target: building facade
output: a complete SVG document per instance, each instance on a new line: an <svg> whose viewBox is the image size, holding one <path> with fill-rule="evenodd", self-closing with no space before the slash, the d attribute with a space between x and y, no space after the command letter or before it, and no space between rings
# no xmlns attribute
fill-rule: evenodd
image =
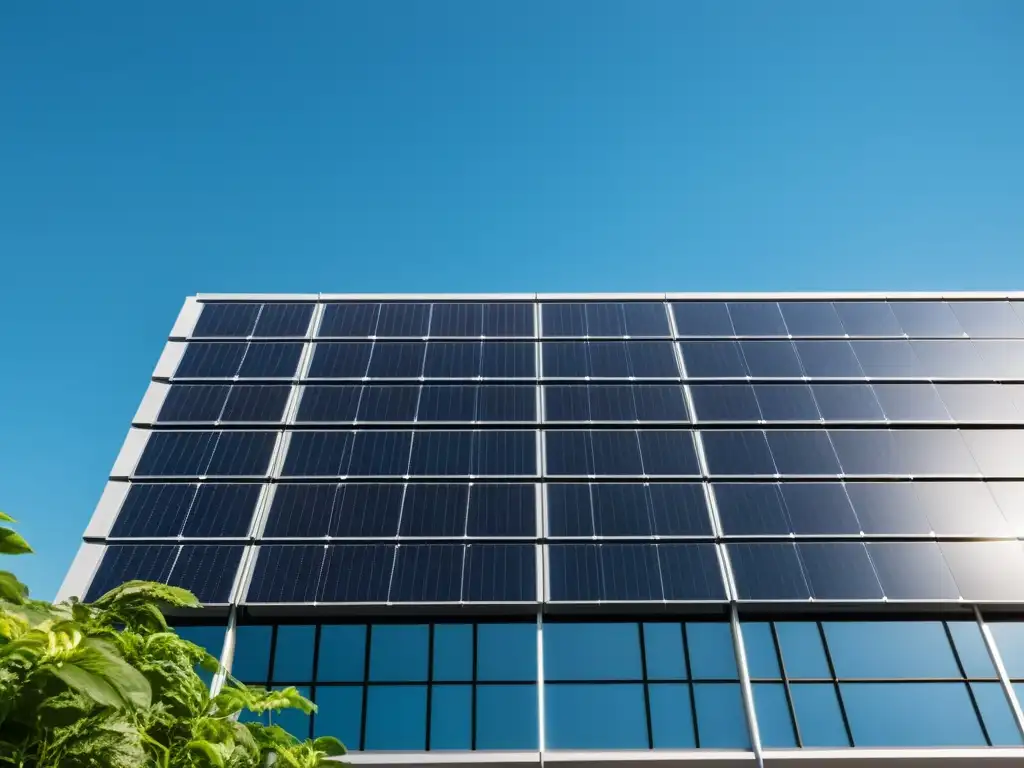
<svg viewBox="0 0 1024 768"><path fill-rule="evenodd" d="M180 619L182 632L211 649L236 678L255 684L298 687L319 706L313 717L284 713L277 720L297 735L337 735L360 764L684 764L694 766L1020 766L1024 757L1024 295L344 295L190 296L177 318L60 594L93 598L129 578L161 580L193 590L208 608Z"/></svg>

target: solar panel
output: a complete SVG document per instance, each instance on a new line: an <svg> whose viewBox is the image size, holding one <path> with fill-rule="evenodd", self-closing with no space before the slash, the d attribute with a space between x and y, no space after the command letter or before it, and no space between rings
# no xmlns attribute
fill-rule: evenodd
<svg viewBox="0 0 1024 768"><path fill-rule="evenodd" d="M191 342L187 346L175 373L175 378L229 378L238 374L248 346L245 342Z"/></svg>
<svg viewBox="0 0 1024 768"><path fill-rule="evenodd" d="M246 537L262 486L257 484L179 484L133 483L127 493L109 535L110 538L165 538L182 536L188 538L221 538Z"/></svg>
<svg viewBox="0 0 1024 768"><path fill-rule="evenodd" d="M253 342L248 345L237 375L243 378L289 378L295 376L303 347L303 343L287 342Z"/></svg>
<svg viewBox="0 0 1024 768"><path fill-rule="evenodd" d="M103 558L86 594L86 602L94 601L111 589L127 581L140 580L157 581L192 591L200 601L207 604L228 603L244 547L225 545L107 545Z"/></svg>
<svg viewBox="0 0 1024 768"><path fill-rule="evenodd" d="M375 334L380 307L378 303L329 303L324 306L323 314L317 334L317 338L345 337L369 337Z"/></svg>
<svg viewBox="0 0 1024 768"><path fill-rule="evenodd" d="M245 337L251 335L256 324L261 308L261 304L251 303L205 303L192 333L193 338L226 337Z"/></svg>
<svg viewBox="0 0 1024 768"><path fill-rule="evenodd" d="M305 337L308 332L313 313L314 305L309 303L269 303L263 305L253 331L253 336L259 338L284 338Z"/></svg>
<svg viewBox="0 0 1024 768"><path fill-rule="evenodd" d="M167 392L164 402L157 419L158 422L214 422L220 419L231 385L177 385L171 387Z"/></svg>

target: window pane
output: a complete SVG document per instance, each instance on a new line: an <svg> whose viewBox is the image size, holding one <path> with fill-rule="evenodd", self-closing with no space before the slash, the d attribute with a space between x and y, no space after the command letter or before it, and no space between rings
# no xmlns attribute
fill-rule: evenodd
<svg viewBox="0 0 1024 768"><path fill-rule="evenodd" d="M688 678L684 655L682 626L677 623L648 622L643 625L646 668L647 679L683 680Z"/></svg>
<svg viewBox="0 0 1024 768"><path fill-rule="evenodd" d="M850 747L835 687L832 683L818 684L797 684L791 685L791 694L797 723L800 729L801 740L804 747Z"/></svg>
<svg viewBox="0 0 1024 768"><path fill-rule="evenodd" d="M700 745L703 748L724 748L749 749L750 745L745 714L743 710L739 684L705 684L695 683L694 688Z"/></svg>
<svg viewBox="0 0 1024 768"><path fill-rule="evenodd" d="M545 687L546 747L555 749L648 749L647 727L642 684L550 684Z"/></svg>
<svg viewBox="0 0 1024 768"><path fill-rule="evenodd" d="M435 685L432 690L431 699L431 717L430 750L469 750L472 746L472 685Z"/></svg>
<svg viewBox="0 0 1024 768"><path fill-rule="evenodd" d="M716 622L686 623L686 630L692 678L697 679L737 679L738 675L731 633L729 624Z"/></svg>
<svg viewBox="0 0 1024 768"><path fill-rule="evenodd" d="M314 718L313 737L317 738L321 736L332 736L341 740L348 751L358 751L362 719L363 686L338 686L328 687L320 686L315 689L315 700L318 710Z"/></svg>
<svg viewBox="0 0 1024 768"><path fill-rule="evenodd" d="M978 624L973 621L950 621L946 623L954 642L954 645L960 661L968 678L993 678L997 675ZM1005 665L1007 660L1000 647L1001 654ZM997 646L1001 645L996 637ZM1008 672L1013 678L1014 674Z"/></svg>
<svg viewBox="0 0 1024 768"><path fill-rule="evenodd" d="M987 623L992 634L1008 675L1013 679L1024 679L1024 623L1014 622L997 621Z"/></svg>
<svg viewBox="0 0 1024 768"><path fill-rule="evenodd" d="M841 685L841 693L854 741L854 746L863 747L985 746L984 737L970 701L967 686L962 683L849 683Z"/></svg>
<svg viewBox="0 0 1024 768"><path fill-rule="evenodd" d="M840 679L861 678L956 678L960 675L942 623L931 621L893 622L852 622L827 622L823 624L836 674Z"/></svg>
<svg viewBox="0 0 1024 768"><path fill-rule="evenodd" d="M742 626L743 639L750 676L754 679L781 679L781 674L773 637L771 624L767 622L744 622Z"/></svg>
<svg viewBox="0 0 1024 768"><path fill-rule="evenodd" d="M527 623L518 624L478 624L477 653L477 679L481 681L535 681L537 677L537 624Z"/></svg>
<svg viewBox="0 0 1024 768"><path fill-rule="evenodd" d="M831 675L822 643L818 625L812 622L779 622L775 624L787 676L791 679L830 679Z"/></svg>
<svg viewBox="0 0 1024 768"><path fill-rule="evenodd" d="M1021 735L1016 725L1012 711L1000 683L971 683L970 685L987 731L992 746L1020 746L1022 742Z"/></svg>
<svg viewBox="0 0 1024 768"><path fill-rule="evenodd" d="M312 673L314 650L315 626L300 626L282 625L277 627L277 637L274 655L272 682L293 683L312 680Z"/></svg>
<svg viewBox="0 0 1024 768"><path fill-rule="evenodd" d="M367 702L364 750L398 751L402 750L423 751L426 745L426 686L369 686Z"/></svg>
<svg viewBox="0 0 1024 768"><path fill-rule="evenodd" d="M322 625L321 630L317 675L318 681L363 681L365 672L365 655L366 627L362 625Z"/></svg>
<svg viewBox="0 0 1024 768"><path fill-rule="evenodd" d="M546 680L562 680L641 679L641 669L638 625L633 623L545 623L544 628L544 660Z"/></svg>
<svg viewBox="0 0 1024 768"><path fill-rule="evenodd" d="M653 743L654 749L687 749L696 747L689 685L654 683L648 686Z"/></svg>
<svg viewBox="0 0 1024 768"><path fill-rule="evenodd" d="M769 748L792 748L797 746L796 739L784 686L779 683L754 683L753 687L754 703L762 745Z"/></svg>
<svg viewBox="0 0 1024 768"><path fill-rule="evenodd" d="M437 624L434 628L434 657L433 680L445 682L450 681L472 681L473 636L471 624Z"/></svg>
<svg viewBox="0 0 1024 768"><path fill-rule="evenodd" d="M370 681L425 681L427 677L428 627L424 625L373 625L371 635Z"/></svg>
<svg viewBox="0 0 1024 768"><path fill-rule="evenodd" d="M284 709L280 711L270 711L269 716L270 725L277 725L284 729L301 740L306 740L310 737L312 716L308 715L297 709ZM309 698L312 690L307 686L296 686L300 695ZM282 686L275 686L274 690L281 690Z"/></svg>
<svg viewBox="0 0 1024 768"><path fill-rule="evenodd" d="M476 715L476 750L536 750L538 746L538 729L537 690L536 685L478 685L477 690Z"/></svg>

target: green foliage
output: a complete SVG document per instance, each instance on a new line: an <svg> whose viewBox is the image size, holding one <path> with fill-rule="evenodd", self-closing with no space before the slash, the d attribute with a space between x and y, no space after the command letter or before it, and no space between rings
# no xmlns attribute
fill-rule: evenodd
<svg viewBox="0 0 1024 768"><path fill-rule="evenodd" d="M0 767L35 768L258 768L271 764L295 768L311 768L338 764L327 760L346 754L341 742L327 737L301 742L278 726L238 722L240 712L257 714L291 708L310 714L316 707L293 688L273 692L243 685L230 677L214 696L196 670L218 671L218 661L203 649L177 636L169 627L162 611L168 607L196 609L201 605L190 592L165 585L135 581L119 586L89 606L74 599L56 605L29 599L28 590L12 574L0 571ZM10 529L0 525L0 554L20 554L32 551L26 542ZM14 521L0 511L0 522Z"/></svg>

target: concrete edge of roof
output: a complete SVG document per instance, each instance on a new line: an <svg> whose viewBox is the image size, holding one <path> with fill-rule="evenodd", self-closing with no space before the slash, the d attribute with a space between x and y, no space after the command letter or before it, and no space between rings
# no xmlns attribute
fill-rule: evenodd
<svg viewBox="0 0 1024 768"><path fill-rule="evenodd" d="M900 291L732 292L677 292L655 293L629 292L531 293L198 293L191 297L199 301L429 301L463 300L496 301L651 300L655 301L674 300L866 300L905 299L930 300L953 299L957 300L978 299L1024 299L1024 291L941 291Z"/></svg>

